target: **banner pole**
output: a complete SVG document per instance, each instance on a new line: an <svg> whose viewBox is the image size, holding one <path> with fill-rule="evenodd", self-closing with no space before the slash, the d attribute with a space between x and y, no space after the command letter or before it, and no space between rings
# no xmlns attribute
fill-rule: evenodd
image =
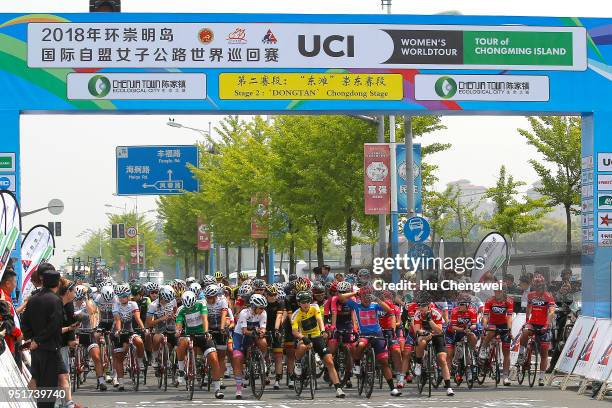
<svg viewBox="0 0 612 408"><path fill-rule="evenodd" d="M397 171L396 148L396 125L395 116L391 115L389 117L390 141L390 158L391 180L390 184L391 188L391 218L390 222L391 234L391 257L395 258L398 253L399 240L398 233L398 218L397 187ZM395 283L399 282L399 272L395 263L394 264L392 274L392 282Z"/></svg>

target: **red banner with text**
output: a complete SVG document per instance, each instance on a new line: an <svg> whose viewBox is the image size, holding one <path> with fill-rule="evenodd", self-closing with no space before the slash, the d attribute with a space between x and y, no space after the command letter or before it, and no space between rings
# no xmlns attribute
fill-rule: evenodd
<svg viewBox="0 0 612 408"><path fill-rule="evenodd" d="M202 251L206 251L211 249L211 242L210 233L208 225L204 223L201 219L198 219L198 232L197 249Z"/></svg>
<svg viewBox="0 0 612 408"><path fill-rule="evenodd" d="M391 177L390 172L390 145L382 143L373 143L369 144L364 144L364 178L365 214L390 214Z"/></svg>

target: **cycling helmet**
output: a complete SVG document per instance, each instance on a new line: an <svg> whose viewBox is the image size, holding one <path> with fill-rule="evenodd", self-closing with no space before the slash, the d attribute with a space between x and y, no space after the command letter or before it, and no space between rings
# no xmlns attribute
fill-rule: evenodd
<svg viewBox="0 0 612 408"><path fill-rule="evenodd" d="M188 309L192 307L196 304L197 300L196 294L188 290L183 293L181 297L183 306Z"/></svg>
<svg viewBox="0 0 612 408"><path fill-rule="evenodd" d="M197 281L195 277L189 277L187 278L186 278L185 282L188 287L193 283Z"/></svg>
<svg viewBox="0 0 612 408"><path fill-rule="evenodd" d="M290 282L296 281L298 279L298 275L294 273L293 273L289 275L288 280Z"/></svg>
<svg viewBox="0 0 612 408"><path fill-rule="evenodd" d="M383 292L382 290L382 297L384 300L388 300L393 301L394 296L393 292L392 292L388 290L384 290Z"/></svg>
<svg viewBox="0 0 612 408"><path fill-rule="evenodd" d="M220 271L216 271L214 275L214 279L218 281L223 279L223 273Z"/></svg>
<svg viewBox="0 0 612 408"><path fill-rule="evenodd" d="M251 306L251 307L255 308L259 307L263 308L267 307L268 303L266 299L263 295L257 294L253 294L250 298L249 302Z"/></svg>
<svg viewBox="0 0 612 408"><path fill-rule="evenodd" d="M74 297L78 300L81 300L85 298L88 291L88 288L82 285L78 285L75 290L76 296Z"/></svg>
<svg viewBox="0 0 612 408"><path fill-rule="evenodd" d="M339 282L337 285L337 291L340 293L347 293L351 292L352 288L352 284L346 281L342 281L344 282Z"/></svg>
<svg viewBox="0 0 612 408"><path fill-rule="evenodd" d="M357 293L361 296L370 295L368 294L373 294L374 290L374 288L370 285L365 285L359 289L359 293Z"/></svg>
<svg viewBox="0 0 612 408"><path fill-rule="evenodd" d="M175 299L175 293L173 288L169 285L165 285L160 288L159 294L160 298L164 300L166 302L170 302Z"/></svg>
<svg viewBox="0 0 612 408"><path fill-rule="evenodd" d="M298 303L298 304L305 303L312 303L313 298L311 293L308 291L301 291L296 294L296 299Z"/></svg>
<svg viewBox="0 0 612 408"><path fill-rule="evenodd" d="M277 299L280 303L280 301L284 301L286 298L286 294L283 290L279 290L277 294Z"/></svg>
<svg viewBox="0 0 612 408"><path fill-rule="evenodd" d="M365 281L369 281L371 277L370 272L368 269L360 269L357 274L358 280Z"/></svg>
<svg viewBox="0 0 612 408"><path fill-rule="evenodd" d="M357 276L354 274L347 274L345 277L345 281L350 283L352 284L356 282L357 280Z"/></svg>
<svg viewBox="0 0 612 408"><path fill-rule="evenodd" d="M252 284L254 290L259 290L264 289L266 288L266 284L264 280L262 279L255 279Z"/></svg>
<svg viewBox="0 0 612 408"><path fill-rule="evenodd" d="M131 294L134 296L135 296L142 293L143 289L143 287L138 283L132 283L130 287Z"/></svg>
<svg viewBox="0 0 612 408"><path fill-rule="evenodd" d="M205 275L202 279L201 283L201 287L204 288L205 288L210 285L214 285L217 283L215 279L211 276L209 275Z"/></svg>
<svg viewBox="0 0 612 408"><path fill-rule="evenodd" d="M277 286L273 285L267 285L265 291L268 296L274 296L278 295L279 290L278 290Z"/></svg>
<svg viewBox="0 0 612 408"><path fill-rule="evenodd" d="M469 305L471 301L471 299L469 295L465 293L461 293L457 298L457 301L458 305Z"/></svg>
<svg viewBox="0 0 612 408"><path fill-rule="evenodd" d="M242 280L247 280L249 278L248 273L244 272L240 272L238 275L238 278Z"/></svg>
<svg viewBox="0 0 612 408"><path fill-rule="evenodd" d="M200 292L202 289L200 284L194 281L189 285L188 290L191 291L198 296Z"/></svg>
<svg viewBox="0 0 612 408"><path fill-rule="evenodd" d="M431 302L431 297L428 292L420 292L415 298L415 302L419 305L425 305L423 304L429 305Z"/></svg>
<svg viewBox="0 0 612 408"><path fill-rule="evenodd" d="M116 291L115 290L116 295L120 298L129 297L131 292L130 287L126 284L120 284L122 285L118 285Z"/></svg>
<svg viewBox="0 0 612 408"><path fill-rule="evenodd" d="M115 295L112 287L110 286L103 286L101 290L101 295L103 299L107 302L110 302L114 299Z"/></svg>
<svg viewBox="0 0 612 408"><path fill-rule="evenodd" d="M325 288L322 283L318 282L315 282L312 287L312 291L313 295L316 294L324 294L325 292Z"/></svg>
<svg viewBox="0 0 612 408"><path fill-rule="evenodd" d="M215 285L209 285L204 289L204 293L205 297L217 297L219 293L219 287Z"/></svg>
<svg viewBox="0 0 612 408"><path fill-rule="evenodd" d="M154 282L150 282L147 291L148 293L155 292L159 292L160 288L159 284L158 284Z"/></svg>
<svg viewBox="0 0 612 408"><path fill-rule="evenodd" d="M185 281L178 279L174 279L171 284L171 285L174 290L176 295L181 297L183 293L186 289L186 285Z"/></svg>
<svg viewBox="0 0 612 408"><path fill-rule="evenodd" d="M238 296L243 298L247 298L252 295L253 291L252 286L250 285L242 285L238 290Z"/></svg>
<svg viewBox="0 0 612 408"><path fill-rule="evenodd" d="M306 291L310 289L311 285L311 283L309 279L302 277L300 277L295 283L294 287L297 292Z"/></svg>

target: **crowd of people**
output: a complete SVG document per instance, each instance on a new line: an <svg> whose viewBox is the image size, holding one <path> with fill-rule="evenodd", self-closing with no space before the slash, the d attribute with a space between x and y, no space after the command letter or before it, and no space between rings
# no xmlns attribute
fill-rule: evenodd
<svg viewBox="0 0 612 408"><path fill-rule="evenodd" d="M70 281L48 264L42 264L33 279L34 289L19 309L0 306L8 346L17 357L16 345L22 343L30 350L31 387L60 387L66 390L65 407L74 407L69 382L69 350L79 344L85 349L96 376L98 390L105 393L110 387L123 392L131 381L126 380L126 357L129 345L134 347L138 369L150 368L159 376L162 344L167 343L176 359L174 386L184 385L186 374L185 360L191 338L199 360L206 361L211 370L212 391L217 399L225 398L225 380L231 371L235 385L234 397L241 400L243 392L245 357L250 346L269 356L273 369L266 373L273 389L293 388L303 374L303 358L310 348L318 355L324 370L324 381L335 388L336 398L343 398L361 372L365 349L370 346L374 351L376 362L392 396L399 397L407 384L420 381L425 348L431 343L447 396L454 396L451 379L460 384L463 373L458 369L455 346L465 339L474 356L473 367L481 366L490 356L489 345L499 335L503 357L502 384L510 387L510 351L513 314L520 306L508 292L518 293L510 283L484 300L470 292L405 292L375 291L373 284L374 277L368 269L351 270L346 274L333 274L328 266L315 268L313 280L293 274L286 283L267 284L264 280L239 273L237 283L231 286L221 272L200 279L173 280L164 285L148 282L119 283L108 277L99 277L94 284ZM519 365L525 357L525 347L530 332L535 332L542 357L538 384L543 386L557 301L547 290L543 275L537 274L528 281L520 279L527 321L520 337ZM333 357L340 342L349 348L348 374L340 376ZM0 282L1 296L8 299L16 284L15 272L8 268ZM106 335L112 340L112 360L105 360L100 347ZM21 313L21 329L7 323L15 313ZM568 293L567 284L562 281L561 286ZM289 379L281 386L284 373Z"/></svg>

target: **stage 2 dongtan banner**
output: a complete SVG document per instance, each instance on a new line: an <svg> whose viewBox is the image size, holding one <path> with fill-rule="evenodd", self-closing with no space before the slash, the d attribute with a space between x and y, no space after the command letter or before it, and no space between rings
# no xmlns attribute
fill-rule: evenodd
<svg viewBox="0 0 612 408"><path fill-rule="evenodd" d="M407 196L406 175L406 150L404 144L396 144L397 187L398 189L397 200L398 212L401 214L408 214ZM420 214L422 213L422 186L421 163L421 144L413 144L413 167L414 189L414 209L415 213Z"/></svg>

